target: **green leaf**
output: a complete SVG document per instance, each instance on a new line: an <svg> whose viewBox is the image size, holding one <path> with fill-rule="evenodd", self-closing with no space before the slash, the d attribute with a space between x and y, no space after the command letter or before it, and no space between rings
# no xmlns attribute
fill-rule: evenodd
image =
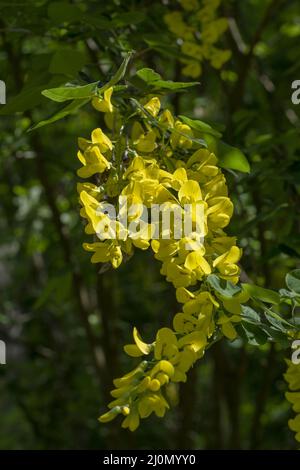
<svg viewBox="0 0 300 470"><path fill-rule="evenodd" d="M295 269L286 275L285 279L287 287L292 291L298 294L300 294L300 269Z"/></svg>
<svg viewBox="0 0 300 470"><path fill-rule="evenodd" d="M242 307L242 311L241 315L244 321L255 324L261 324L261 318L260 316L255 310L248 306L242 304L241 309Z"/></svg>
<svg viewBox="0 0 300 470"><path fill-rule="evenodd" d="M277 292L257 286L253 284L242 283L243 288L249 293L249 295L253 298L258 299L264 302L274 304L279 304L280 302L280 296Z"/></svg>
<svg viewBox="0 0 300 470"><path fill-rule="evenodd" d="M131 77L130 81L131 81L138 86L139 81L144 82L147 86L156 90L161 89L165 89L173 91L177 91L189 87L194 86L199 84L199 82L176 82L169 80L162 80L160 75L156 72L149 68L144 68L137 71L135 76ZM137 77L139 80L136 80Z"/></svg>
<svg viewBox="0 0 300 470"><path fill-rule="evenodd" d="M94 82L90 84L79 86L74 85L64 86L57 88L47 89L42 91L42 94L46 97L54 101L58 102L62 102L70 100L87 99L104 92L107 89L113 86L119 82L123 77L125 73L127 66L133 52L128 52L121 65L114 76L103 86L99 88L99 82Z"/></svg>
<svg viewBox="0 0 300 470"><path fill-rule="evenodd" d="M232 297L236 294L240 293L242 289L238 286L233 284L229 281L227 281L220 279L217 275L213 274L212 274L207 277L207 280L211 287L212 287L223 296L231 298Z"/></svg>
<svg viewBox="0 0 300 470"><path fill-rule="evenodd" d="M294 325L280 316L279 314L270 309L266 307L264 307L264 313L265 315L274 326L276 321L285 325L290 329L294 329L295 327L295 325ZM272 317L273 321L274 322L270 321L270 317Z"/></svg>
<svg viewBox="0 0 300 470"><path fill-rule="evenodd" d="M185 117L187 116L179 115L179 117L181 120L192 128L201 132L212 135L218 138L222 137L221 133L214 129L208 124L200 120L196 120Z"/></svg>
<svg viewBox="0 0 300 470"><path fill-rule="evenodd" d="M229 169L237 170L242 172L249 173L250 171L250 166L246 157L239 149L231 146L221 141L217 144L217 155L219 162L220 166L224 168Z"/></svg>
<svg viewBox="0 0 300 470"><path fill-rule="evenodd" d="M84 105L89 102L89 99L84 99L82 100L75 100L73 101L57 112L49 118L40 122L29 128L27 132L29 132L62 119L68 115L73 113L78 110L78 109Z"/></svg>
<svg viewBox="0 0 300 470"><path fill-rule="evenodd" d="M42 91L42 95L54 101L59 102L63 102L68 100L81 99L85 99L90 98L95 95L97 90L98 82L94 82L88 85L78 86L73 86L73 85L56 88L48 89Z"/></svg>
<svg viewBox="0 0 300 470"><path fill-rule="evenodd" d="M148 83L152 83L156 81L161 79L161 78L160 74L149 68L144 68L142 69L141 69L136 72L136 76L137 76L145 82Z"/></svg>
<svg viewBox="0 0 300 470"><path fill-rule="evenodd" d="M113 77L102 87L98 89L98 93L103 92L107 89L117 84L124 76L126 72L128 64L131 58L134 53L134 51L129 51L126 55L121 65Z"/></svg>
<svg viewBox="0 0 300 470"><path fill-rule="evenodd" d="M296 293L296 292L285 289L281 289L280 288L279 293L282 299L299 299L299 294Z"/></svg>
<svg viewBox="0 0 300 470"><path fill-rule="evenodd" d="M285 333L287 332L287 328L282 324L284 323L280 321L280 317L275 317L268 312L268 310L267 309L264 313L265 316L269 323L278 330L279 330Z"/></svg>
<svg viewBox="0 0 300 470"><path fill-rule="evenodd" d="M284 348L288 348L291 346L291 342L287 335L281 331L280 331L272 326L264 325L263 330L268 334L270 339L275 342L279 344Z"/></svg>
<svg viewBox="0 0 300 470"><path fill-rule="evenodd" d="M174 82L170 80L158 80L151 84L156 88L154 89L165 89L173 91L180 90L190 87L200 84L200 82Z"/></svg>
<svg viewBox="0 0 300 470"><path fill-rule="evenodd" d="M257 325L251 324L242 320L240 325L236 327L238 332L248 343L252 345L259 346L265 344L268 340L268 335L263 331L261 327Z"/></svg>

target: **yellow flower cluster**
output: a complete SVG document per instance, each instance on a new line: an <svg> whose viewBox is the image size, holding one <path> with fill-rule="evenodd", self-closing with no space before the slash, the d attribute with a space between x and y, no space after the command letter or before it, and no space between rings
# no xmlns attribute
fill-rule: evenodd
<svg viewBox="0 0 300 470"><path fill-rule="evenodd" d="M180 0L182 10L175 10L165 15L164 19L169 29L178 39L183 56L179 59L184 65L182 72L184 75L196 78L200 76L202 72L202 64L204 60L209 61L213 68L219 69L231 58L231 51L217 48L216 44L228 27L228 23L226 18L216 18L216 12L222 0Z"/></svg>
<svg viewBox="0 0 300 470"><path fill-rule="evenodd" d="M286 393L286 397L289 402L293 404L293 409L297 414L295 418L289 420L289 425L290 429L296 433L295 439L300 443L300 364L294 364L290 361L286 361L288 362L288 368L286 373L284 376L289 385L289 389L292 391Z"/></svg>
<svg viewBox="0 0 300 470"><path fill-rule="evenodd" d="M189 126L174 116L168 109L162 111L158 96L135 104L136 108L127 121L118 108L111 104L111 88L103 97L94 99L93 104L96 109L105 113L105 121L110 131L110 138L99 128L92 131L91 140L79 139L79 159L83 166L78 171L78 175L84 178L93 176L98 178L96 183L79 183L78 188L81 205L81 215L87 220L86 233L97 235L98 241L84 244L84 248L93 253L92 262L110 263L116 269L125 257L131 256L135 247L144 250L151 247L157 260L162 263L161 273L174 285L178 302L182 304L182 310L173 317L173 328L162 328L158 331L154 342L149 344L142 340L137 330L133 331L133 344L126 345L124 349L127 354L134 357L144 356L144 360L131 372L114 381L115 388L111 393L114 399L109 405L109 411L100 417L100 422L106 422L121 414L125 416L122 426L133 431L138 427L141 418L146 418L153 412L161 418L169 407L168 394L172 384L185 381L187 372L203 354L210 340L218 332L233 340L236 336L235 324L240 321L241 303L248 299L244 291L230 298L223 296L211 288L206 281L208 275L213 273L223 280L237 284L239 277L238 263L241 253L234 237L228 237L223 230L228 224L233 212L233 205L228 196L225 178L218 166L218 157L205 148ZM158 223L141 220L141 207L151 208L156 204L163 208L162 217L175 206L183 215L185 203L191 208L192 229L189 236L175 237L176 226L172 226L169 233L165 234ZM199 230L194 217L197 209L201 209L203 216L203 243L199 243ZM107 201L113 201L119 212L118 218L111 217L107 209ZM122 201L125 196L130 203L130 211L123 211ZM137 230L129 230L129 225Z"/></svg>

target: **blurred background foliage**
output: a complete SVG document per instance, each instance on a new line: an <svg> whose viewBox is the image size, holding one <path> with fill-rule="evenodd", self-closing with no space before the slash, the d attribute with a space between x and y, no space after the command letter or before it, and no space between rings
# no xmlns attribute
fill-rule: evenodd
<svg viewBox="0 0 300 470"><path fill-rule="evenodd" d="M182 75L180 42L167 28L163 18L167 12L178 9L178 2L151 0L78 1L0 0L0 77L7 85L7 104L0 107L0 288L1 292L0 337L7 342L7 366L0 366L1 449L158 449L193 448L291 449L297 446L286 424L292 413L284 397L286 387L282 375L291 350L268 344L260 347L246 345L239 339L231 343L224 341L215 345L191 372L187 383L181 386L178 396L179 405L162 420L151 416L133 435L119 428L119 422L100 425L96 418L104 411L113 379L132 367L122 352L122 345L130 342L133 323L149 341L160 326L168 325L177 308L174 291L159 274L159 265L149 253L137 252L134 258L117 270L99 274L82 248L84 234L76 192L76 136L86 137L97 124L98 114L89 105L56 124L27 134L26 128L57 111L58 106L42 96L41 91L75 79L80 84L98 80L106 82L116 70L125 51L135 50L129 73L141 67L152 67L166 79L187 81ZM226 170L230 194L235 204L235 213L229 229L243 247L242 280L275 289L284 288L284 276L289 270L299 266L300 249L299 218L300 173L299 108L291 103L291 83L300 75L300 14L298 0L223 0L217 14L228 19L229 27L220 40L221 46L232 51L231 59L219 71L204 62L200 85L166 98L173 111L224 125L224 141L242 149L251 164L250 175Z"/></svg>

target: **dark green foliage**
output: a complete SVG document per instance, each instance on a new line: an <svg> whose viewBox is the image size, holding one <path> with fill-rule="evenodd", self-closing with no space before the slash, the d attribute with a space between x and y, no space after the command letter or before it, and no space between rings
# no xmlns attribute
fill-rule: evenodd
<svg viewBox="0 0 300 470"><path fill-rule="evenodd" d="M290 351L286 333L297 320L299 301L300 218L299 109L291 100L291 82L300 78L299 5L297 0L271 0L223 1L220 14L234 19L223 39L224 45L232 51L232 58L226 65L227 76L205 64L199 83L182 76L178 65L179 47L162 20L167 7L162 1L93 1L57 2L42 0L18 1L0 2L0 77L7 85L7 106L0 105L0 297L0 338L7 342L7 366L0 365L1 424L0 449L221 448L291 449L297 446L286 424L291 413L284 396L286 386L282 376ZM94 127L104 125L102 118L87 102L107 83L114 84L122 78L118 99L122 100L122 93L140 97L150 92L160 92L175 113L191 116L186 121L221 159L236 210L228 231L244 249L241 281L250 285L251 304L243 310L243 320L239 328L240 338L232 343L225 341L215 344L193 370L189 381L180 387L180 405L163 420L151 417L132 435L119 428L119 422L100 425L96 418L104 411L113 378L123 374L130 365L122 351L122 345L130 342L131 328L136 324L144 339L151 342L157 328L168 324L179 309L172 287L166 284L151 253L138 253L117 271L110 270L99 275L81 246L85 238L76 192L77 136L88 137ZM218 285L211 275L210 286L229 296L235 294L231 285Z"/></svg>

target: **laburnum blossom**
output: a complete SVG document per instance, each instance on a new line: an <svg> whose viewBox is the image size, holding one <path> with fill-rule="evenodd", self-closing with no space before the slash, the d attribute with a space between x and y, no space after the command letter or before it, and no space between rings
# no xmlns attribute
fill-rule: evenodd
<svg viewBox="0 0 300 470"><path fill-rule="evenodd" d="M137 249L145 250L151 249L155 258L161 263L161 273L174 287L181 310L173 316L172 327L159 329L152 341L146 342L137 330L133 328L133 342L124 347L125 353L134 358L141 358L142 362L129 373L114 381L113 400L108 406L109 410L100 417L100 422L107 422L119 415L123 416L122 426L133 431L139 426L141 420L152 414L162 417L171 405L170 398L175 384L186 381L188 372L205 353L207 347L216 334L223 335L231 340L236 338L236 325L241 319L241 304L247 300L247 293L241 291L229 298L213 290L206 280L212 273L222 280L237 284L240 271L238 264L241 254L234 237L228 237L224 231L233 214L233 204L229 198L225 178L218 164L218 158L195 137L193 129L179 118L173 116L170 110L161 108L160 100L156 95L140 101L140 108L115 132L114 124L127 120L113 98L112 89L107 89L102 96L93 100L93 106L104 115L108 130L98 128L93 131L90 140L79 139L80 150L78 156L82 166L78 171L79 177L93 179L78 184L79 201L81 205L81 215L86 221L85 232L94 239L83 244L84 248L92 254L91 263L108 263L115 269ZM190 232L176 235L181 223L171 225L166 231L158 220L143 220L143 210L151 211L158 204L162 219L177 211L181 221L189 206ZM118 211L118 216L113 217L106 208L109 201ZM195 2L184 2L185 8L190 9ZM202 215L200 226L196 216L199 210ZM120 147L127 159L120 158ZM123 203L125 198L129 207L125 209ZM189 29L183 32L189 36Z"/></svg>
<svg viewBox="0 0 300 470"><path fill-rule="evenodd" d="M295 437L298 442L300 442L300 364L295 364L290 361L287 361L288 367L287 371L284 376L289 386L290 391L286 393L286 397L288 401L292 404L293 409L296 414L294 418L290 419L288 423L291 430L295 432Z"/></svg>
<svg viewBox="0 0 300 470"><path fill-rule="evenodd" d="M199 77L202 73L202 65L204 61L208 61L216 69L220 69L231 58L231 51L227 49L221 49L215 45L227 29L228 25L227 18L223 17L217 18L217 10L221 3L221 0L178 0L176 9L165 14L164 19L169 30L174 36L180 40L182 56L180 57L180 61L183 65L182 74L194 78Z"/></svg>

